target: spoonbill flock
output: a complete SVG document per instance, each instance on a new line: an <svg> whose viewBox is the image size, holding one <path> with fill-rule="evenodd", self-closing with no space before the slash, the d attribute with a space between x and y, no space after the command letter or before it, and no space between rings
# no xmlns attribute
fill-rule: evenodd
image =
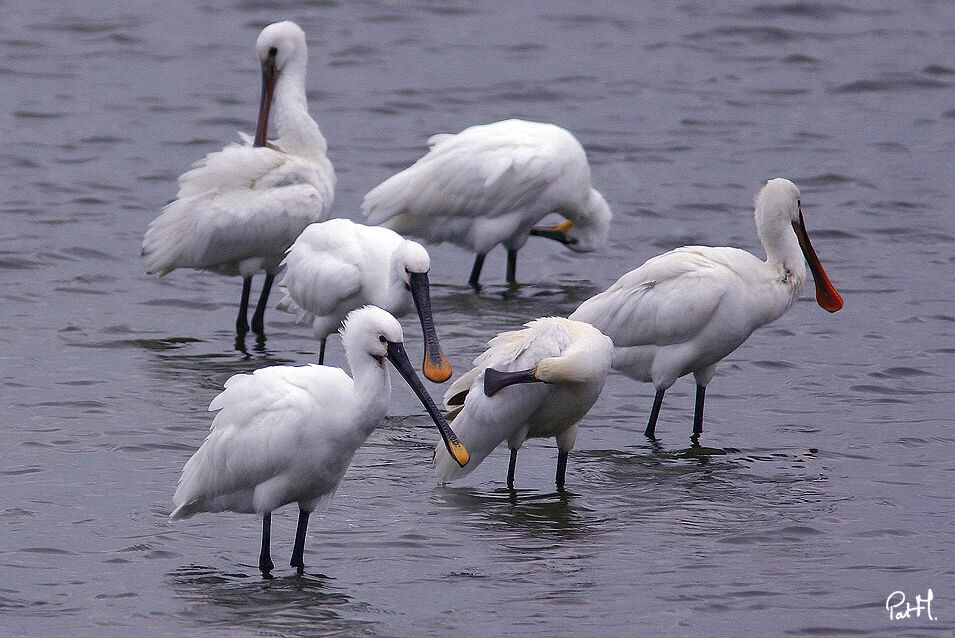
<svg viewBox="0 0 955 638"><path fill-rule="evenodd" d="M182 267L242 276L243 289L235 328L240 337L250 329L247 316L253 274L266 272L250 328L264 336L264 316L272 283L284 266L279 308L308 323L320 344L318 364L273 366L231 377L208 408L216 412L209 435L185 465L173 498L173 521L202 512L235 511L262 517L262 536L258 567L267 577L274 568L270 546L272 511L295 502L300 512L290 564L302 573L309 514L333 496L358 448L384 420L392 394L387 359L411 387L441 435L433 456L438 481L449 482L467 475L505 441L510 453L506 485L513 490L517 452L528 438L555 438L557 450L556 488L564 491L568 456L576 441L579 423L597 401L611 368L633 379L655 384L655 395L644 435L652 440L665 393L679 377L693 373L697 389L691 440L696 443L702 431L705 390L719 363L759 328L777 319L793 305L804 284L808 262L820 307L834 313L844 304L823 268L806 231L799 188L785 178L770 179L755 197L755 220L766 259L732 247L685 246L651 258L581 305L568 317L543 317L491 338L486 349L443 395L450 427L414 372L403 346L403 331L396 318L416 309L424 339L423 375L437 384L451 378L452 369L439 343L430 298L431 259L426 249L405 234L433 243L452 242L476 253L468 283L477 288L486 254L500 243L507 252L506 282L515 284L517 253L533 235L555 240L578 252L596 251L607 242L612 214L604 197L593 187L585 151L572 133L552 124L512 119L430 137L428 154L367 192L361 205L367 225L329 217L336 180L319 127L309 115L305 93L306 43L302 29L288 21L266 25L255 42L263 76L256 134L206 156L178 178L179 193L148 226L141 249L147 272L163 275ZM338 330L351 374L323 365L327 338ZM553 213L566 221L551 227L537 225ZM271 121L277 136L268 138Z"/></svg>

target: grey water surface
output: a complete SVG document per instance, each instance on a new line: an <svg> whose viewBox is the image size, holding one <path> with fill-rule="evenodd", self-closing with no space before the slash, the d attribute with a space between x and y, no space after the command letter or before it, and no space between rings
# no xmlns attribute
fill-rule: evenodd
<svg viewBox="0 0 955 638"><path fill-rule="evenodd" d="M643 636L947 636L955 634L955 445L952 366L955 362L955 219L952 209L955 139L955 5L946 0L638 2L337 1L63 2L0 1L0 633L6 636ZM179 471L209 430L208 405L230 375L270 364L313 362L318 348L308 329L273 308L267 316L267 339L239 353L232 332L239 280L183 270L159 279L145 275L139 252L143 230L176 191L175 178L196 160L253 128L260 84L252 44L264 23L289 18L298 21L310 38L308 97L339 176L334 215L357 218L362 194L421 155L428 135L511 117L555 122L576 133L590 155L595 183L615 211L608 248L585 256L533 237L519 255L517 290L505 288L503 252L489 255L479 295L465 285L473 256L454 246L431 247L433 298L439 334L457 372L463 372L491 336L538 316L565 314L647 258L684 244L735 245L762 255L752 217L752 197L768 177L787 176L801 188L807 227L846 308L832 315L813 304L810 284L793 308L727 358L709 387L703 448L689 447L694 385L684 378L667 393L654 447L642 436L653 388L614 374L584 422L568 467L568 495L553 491L554 442L533 440L520 451L516 493L504 489L507 452L502 447L462 483L437 487L430 464L436 435L412 393L396 381L390 417L357 455L326 515L312 517L303 577L286 567L296 521L293 507L272 517L276 580L263 581L256 567L260 521L235 514L202 515L173 525L167 519ZM899 591L913 604L932 589L931 608L890 619L886 598ZM421 352L420 332L413 317L405 321L409 353ZM330 340L329 361L342 365L340 343Z"/></svg>

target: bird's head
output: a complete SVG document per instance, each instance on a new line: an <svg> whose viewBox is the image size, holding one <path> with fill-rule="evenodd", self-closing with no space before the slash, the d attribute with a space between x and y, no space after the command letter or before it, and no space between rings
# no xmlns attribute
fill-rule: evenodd
<svg viewBox="0 0 955 638"><path fill-rule="evenodd" d="M356 357L371 356L382 366L389 353L389 344L394 343L399 345L403 343L403 334L400 324L391 314L380 308L368 305L348 313L340 330L347 360L354 367Z"/></svg>
<svg viewBox="0 0 955 638"><path fill-rule="evenodd" d="M293 62L307 60L306 38L303 30L295 23L291 21L283 21L267 25L260 33L256 42L256 52L259 60L263 67L268 64L276 71L280 72Z"/></svg>
<svg viewBox="0 0 955 638"><path fill-rule="evenodd" d="M843 300L829 279L810 241L803 218L800 190L790 181L783 178L775 178L768 181L755 197L755 217L760 238L768 254L778 246L792 241L793 233L812 274L816 289L816 299L821 308L834 313L843 307Z"/></svg>
<svg viewBox="0 0 955 638"><path fill-rule="evenodd" d="M552 227L535 227L531 229L530 235L545 237L559 242L576 252L590 252L598 249L606 244L609 234L609 227L612 216L609 206L601 194L596 189L590 189L587 199L583 207L557 211L570 220Z"/></svg>
<svg viewBox="0 0 955 638"><path fill-rule="evenodd" d="M411 291L411 280L414 275L427 275L430 269L430 257L423 245L411 240L404 240L399 244L394 253L393 262L398 275L407 289Z"/></svg>

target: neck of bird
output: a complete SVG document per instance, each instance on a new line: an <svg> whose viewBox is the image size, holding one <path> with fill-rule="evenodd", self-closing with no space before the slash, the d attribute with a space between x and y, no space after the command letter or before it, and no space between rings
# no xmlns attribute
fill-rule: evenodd
<svg viewBox="0 0 955 638"><path fill-rule="evenodd" d="M327 149L327 143L315 121L310 117L304 87L304 66L289 66L279 77L274 91L272 117L272 134L275 144L285 152L306 156L324 155Z"/></svg>
<svg viewBox="0 0 955 638"><path fill-rule="evenodd" d="M780 225L767 229L760 228L759 235L767 254L766 264L782 272L783 280L794 285L797 289L801 287L806 275L806 267L805 260L795 233L789 225Z"/></svg>
<svg viewBox="0 0 955 638"><path fill-rule="evenodd" d="M411 296L409 291L406 286L404 275L405 266L396 259L392 259L389 268L389 272L387 277L388 285L379 290L384 303L394 312L399 312L410 302Z"/></svg>
<svg viewBox="0 0 955 638"><path fill-rule="evenodd" d="M363 353L357 357L356 361L351 360L356 357L348 357L354 385L354 390L358 401L359 411L366 416L360 421L370 421L373 429L380 421L386 412L391 393L391 381L387 361L383 359L380 363L375 357Z"/></svg>

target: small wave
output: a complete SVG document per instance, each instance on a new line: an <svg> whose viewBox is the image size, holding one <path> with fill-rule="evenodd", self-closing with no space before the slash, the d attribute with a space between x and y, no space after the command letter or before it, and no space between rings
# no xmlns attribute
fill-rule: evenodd
<svg viewBox="0 0 955 638"><path fill-rule="evenodd" d="M849 183L854 181L852 178L835 173L825 173L819 175L807 177L800 177L798 181L800 185L815 186L829 186Z"/></svg>
<svg viewBox="0 0 955 638"><path fill-rule="evenodd" d="M7 255L0 255L0 270L33 270L42 268L43 266L40 262L23 257Z"/></svg>
<svg viewBox="0 0 955 638"><path fill-rule="evenodd" d="M867 11L828 2L793 2L779 5L760 4L747 11L748 16L764 18L787 17L800 17L824 20L831 19L840 14L864 14L868 15L887 14L887 11Z"/></svg>
<svg viewBox="0 0 955 638"><path fill-rule="evenodd" d="M790 54L781 59L780 61L785 64L801 64L818 65L822 63L819 59L803 54Z"/></svg>
<svg viewBox="0 0 955 638"><path fill-rule="evenodd" d="M58 119L67 115L64 113L44 112L36 111L15 111L11 114L16 118L29 119Z"/></svg>
<svg viewBox="0 0 955 638"><path fill-rule="evenodd" d="M896 367L892 367L880 372L868 373L870 377L884 379L909 378L927 376L935 376L932 372L915 368L900 366Z"/></svg>
<svg viewBox="0 0 955 638"><path fill-rule="evenodd" d="M880 78L859 80L841 85L829 91L833 93L858 93L904 91L914 89L932 89L949 88L949 84L940 80L922 77L914 74L902 74Z"/></svg>
<svg viewBox="0 0 955 638"><path fill-rule="evenodd" d="M50 547L28 547L17 550L22 553L39 554L64 555L73 555L73 552L58 548Z"/></svg>
<svg viewBox="0 0 955 638"><path fill-rule="evenodd" d="M922 69L922 72L931 75L955 75L955 68L948 67L936 64L932 64L927 66Z"/></svg>
<svg viewBox="0 0 955 638"><path fill-rule="evenodd" d="M777 360L764 360L760 361L752 361L752 365L767 369L793 369L797 367L790 362Z"/></svg>
<svg viewBox="0 0 955 638"><path fill-rule="evenodd" d="M752 42L761 43L778 43L795 41L803 38L807 35L778 27L762 26L744 26L732 26L718 27L710 30L688 34L683 38L691 40L702 40L732 38L736 37L746 39Z"/></svg>
<svg viewBox="0 0 955 638"><path fill-rule="evenodd" d="M18 469L4 470L0 471L0 475L7 476L18 476L37 473L42 472L42 469L36 466L32 467Z"/></svg>

